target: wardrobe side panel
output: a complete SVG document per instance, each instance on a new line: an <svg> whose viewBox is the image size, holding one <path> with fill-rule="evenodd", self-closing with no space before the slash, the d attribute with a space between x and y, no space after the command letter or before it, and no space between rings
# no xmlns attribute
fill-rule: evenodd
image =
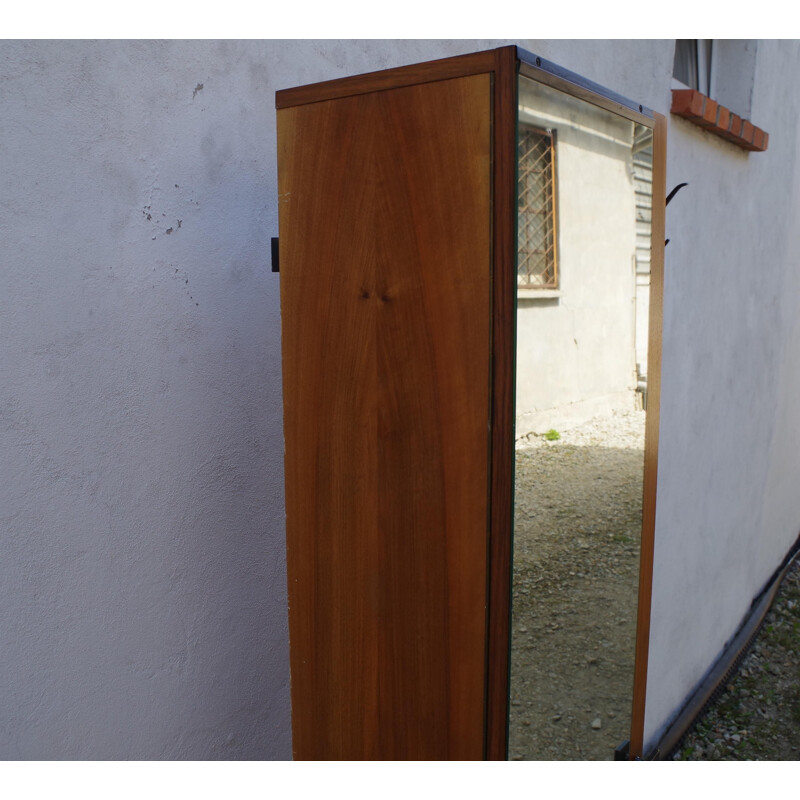
<svg viewBox="0 0 800 800"><path fill-rule="evenodd" d="M287 541L294 747L296 758L465 759L483 757L486 638L486 598L490 391L491 169L491 79L481 74L278 110Z"/></svg>

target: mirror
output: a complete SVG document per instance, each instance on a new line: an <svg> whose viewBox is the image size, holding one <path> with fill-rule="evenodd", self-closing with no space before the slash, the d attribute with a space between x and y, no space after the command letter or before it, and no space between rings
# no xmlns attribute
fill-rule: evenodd
<svg viewBox="0 0 800 800"><path fill-rule="evenodd" d="M653 128L520 75L518 121L518 204L515 497L512 596L509 759L613 760L615 749L630 739L641 531L647 372L653 153Z"/></svg>

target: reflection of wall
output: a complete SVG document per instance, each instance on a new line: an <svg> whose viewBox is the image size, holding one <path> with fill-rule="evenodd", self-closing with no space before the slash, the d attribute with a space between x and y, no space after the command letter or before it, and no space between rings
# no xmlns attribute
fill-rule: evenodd
<svg viewBox="0 0 800 800"><path fill-rule="evenodd" d="M569 424L613 408L633 408L636 383L634 345L636 209L632 173L632 124L593 107L581 108L580 129L567 124L568 111L541 97L529 101L537 110L536 118L523 112L521 118L557 130L556 168L560 287L557 292L520 291L518 302L517 364L517 437Z"/></svg>

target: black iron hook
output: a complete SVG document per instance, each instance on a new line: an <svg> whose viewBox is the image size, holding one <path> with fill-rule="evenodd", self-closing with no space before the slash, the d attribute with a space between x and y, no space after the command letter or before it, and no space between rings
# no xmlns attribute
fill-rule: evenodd
<svg viewBox="0 0 800 800"><path fill-rule="evenodd" d="M665 206L668 205L673 198L681 188L688 185L688 182L683 182L674 187L673 189L668 195L665 202ZM665 239L665 246L669 243L670 239Z"/></svg>

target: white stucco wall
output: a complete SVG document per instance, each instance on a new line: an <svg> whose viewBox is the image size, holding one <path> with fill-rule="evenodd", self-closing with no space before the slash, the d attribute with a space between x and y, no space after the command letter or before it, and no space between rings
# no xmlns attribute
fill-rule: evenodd
<svg viewBox="0 0 800 800"><path fill-rule="evenodd" d="M280 62L265 45L3 42L0 46L0 336L0 452L0 759L149 759L288 758L291 752L283 525L279 281L269 270L269 237L277 232L273 93Z"/></svg>
<svg viewBox="0 0 800 800"><path fill-rule="evenodd" d="M332 42L0 43L0 448L0 759L289 758L291 740L286 616L278 278L269 268L269 237L277 234L274 90L499 45L505 41ZM797 90L798 44L767 42L758 46L751 119L771 134L769 152L749 156L678 119L670 119L668 185L691 181L668 210L661 443L647 736L654 737L729 638L751 600L798 534L800 505L794 479L800 467L800 339L798 299ZM672 42L521 41L517 44L665 114L669 110Z"/></svg>
<svg viewBox="0 0 800 800"><path fill-rule="evenodd" d="M767 152L750 155L679 118L669 119L668 186L690 181L666 210L669 245L666 250L660 456L647 721L646 734L653 739L734 633L753 599L785 555L800 531L800 496L797 491L800 468L800 331L798 324L800 229L798 143L800 96L794 77L800 67L800 43L761 41L758 46L752 102L752 121L771 135Z"/></svg>

